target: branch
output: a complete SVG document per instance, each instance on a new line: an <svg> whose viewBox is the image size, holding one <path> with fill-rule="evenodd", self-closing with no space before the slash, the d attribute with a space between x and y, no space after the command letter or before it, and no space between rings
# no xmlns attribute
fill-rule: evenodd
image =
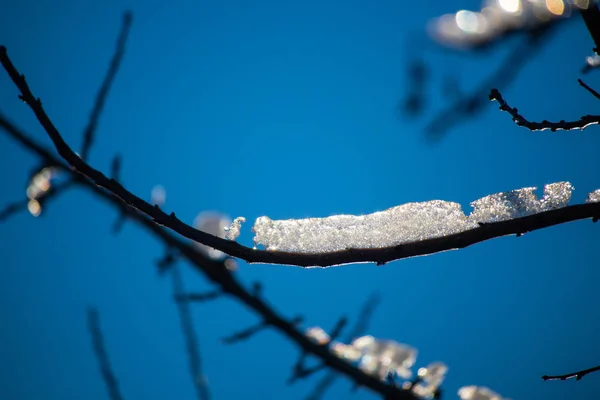
<svg viewBox="0 0 600 400"><path fill-rule="evenodd" d="M209 400L211 397L208 387L206 378L202 371L199 347L191 315L189 303L186 301L175 301L178 310L182 331L184 334L189 362L189 367L192 380L196 393L198 400ZM181 296L184 292L183 282L179 270L176 266L172 266L171 270L173 282L173 290L174 296Z"/></svg>
<svg viewBox="0 0 600 400"><path fill-rule="evenodd" d="M600 94L580 79L578 79L578 83L583 87L595 97L600 100Z"/></svg>
<svg viewBox="0 0 600 400"><path fill-rule="evenodd" d="M600 371L600 365L595 367L584 370L579 371L568 374L562 375L550 376L546 375L542 376L543 381L554 380L565 380L573 378L576 378L576 380L580 380L581 379L586 375L588 374L596 371Z"/></svg>
<svg viewBox="0 0 600 400"><path fill-rule="evenodd" d="M587 9L579 9L580 13L591 36L595 44L594 52L598 53L600 50L600 10L597 5L595 1L588 5Z"/></svg>
<svg viewBox="0 0 600 400"><path fill-rule="evenodd" d="M331 353L325 346L320 346L309 339L300 331L258 297L244 288L234 277L225 265L225 261L216 261L208 258L198 251L193 245L170 233L147 217L119 200L109 192L99 187L76 172L47 150L14 126L0 114L0 125L6 132L10 136L44 161L48 162L72 176L75 182L124 213L157 237L168 247L177 249L181 256L187 259L195 269L204 274L207 278L220 287L222 291L236 298L241 303L251 309L265 321L269 321L270 325L292 341L301 349L324 361L328 367L345 376L351 380L383 396L388 395L398 400L418 400L411 392L392 387L380 380L367 374Z"/></svg>
<svg viewBox="0 0 600 400"><path fill-rule="evenodd" d="M118 383L111 367L107 352L105 348L103 336L100 326L100 318L97 309L93 308L89 308L87 312L88 326L92 339L93 346L101 371L101 372L111 400L124 400L119 390Z"/></svg>
<svg viewBox="0 0 600 400"><path fill-rule="evenodd" d="M377 293L373 293L363 305L360 311L354 327L350 333L346 335L344 342L348 343L357 337L361 336L368 330L369 320L380 302L380 298ZM309 400L317 400L322 398L327 390L335 381L337 377L334 373L330 371L319 381L311 393L306 399Z"/></svg>
<svg viewBox="0 0 600 400"><path fill-rule="evenodd" d="M510 85L517 77L521 69L532 59L534 54L542 49L544 44L548 42L552 32L556 29L558 24L548 24L526 33L525 38L514 47L504 59L493 73L485 79L471 92L459 97L434 117L425 128L427 133L433 138L439 137L446 131L464 119L471 118L483 109L485 102L486 95L490 87L500 87L504 89Z"/></svg>
<svg viewBox="0 0 600 400"><path fill-rule="evenodd" d="M259 250L244 246L234 241L226 240L198 230L178 219L174 212L168 214L133 194L115 180L109 178L85 162L70 148L43 109L40 99L34 97L27 84L23 75L19 74L8 56L5 46L0 46L0 62L21 92L20 98L28 104L51 139L60 156L70 164L72 168L95 183L99 187L107 190L130 207L150 217L154 223L164 226L185 237L251 263L261 263L304 266L326 266L362 262L375 262L380 265L395 260L462 248L497 237L513 234L519 234L580 219L595 218L600 217L600 203L593 203L571 206L511 220L486 224L477 228L451 235L402 244L396 246L384 248L354 249L318 254L309 254Z"/></svg>
<svg viewBox="0 0 600 400"><path fill-rule="evenodd" d="M569 130L580 129L582 130L591 125L600 123L600 115L590 115L582 116L579 120L567 122L563 120L559 122L552 122L545 120L541 122L531 122L524 117L519 113L517 108L513 108L505 101L500 92L496 89L492 89L489 95L489 99L492 101L497 101L500 105L499 109L508 113L512 116L513 121L519 126L522 126L532 131L539 131L549 129L553 132L559 130Z"/></svg>
<svg viewBox="0 0 600 400"><path fill-rule="evenodd" d="M104 107L106 99L120 65L125 50L125 46L132 22L132 12L125 12L123 16L123 21L120 33L117 42L114 55L111 61L110 66L98 93L86 128L83 135L84 139L80 155L81 159L86 160L90 149L93 142L95 133L100 115Z"/></svg>

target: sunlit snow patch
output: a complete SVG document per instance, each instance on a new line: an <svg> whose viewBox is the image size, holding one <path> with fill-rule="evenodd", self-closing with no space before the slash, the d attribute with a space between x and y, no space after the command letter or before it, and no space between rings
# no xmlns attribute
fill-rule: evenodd
<svg viewBox="0 0 600 400"><path fill-rule="evenodd" d="M568 206L573 188L569 182L559 182L545 185L543 198L538 199L535 193L536 187L531 187L489 195L472 202L473 212L467 217L458 203L438 200L406 204L370 214L358 216L350 215L336 215L324 218L273 220L265 216L257 218L252 230L255 234L254 241L256 245L263 245L266 250L305 253L315 253L330 252L348 249L377 248L390 247L400 244L445 236L476 228L481 224L508 220ZM590 193L588 201L597 201L600 195Z"/></svg>

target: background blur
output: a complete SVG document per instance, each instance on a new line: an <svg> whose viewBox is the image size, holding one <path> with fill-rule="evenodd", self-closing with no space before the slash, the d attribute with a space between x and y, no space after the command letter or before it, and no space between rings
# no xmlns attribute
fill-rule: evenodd
<svg viewBox="0 0 600 400"><path fill-rule="evenodd" d="M576 188L572 202L583 202L588 192L600 187L599 128L568 132L530 132L517 126L491 102L477 118L455 127L434 144L424 137L423 122L399 118L395 107L406 91L405 65L419 51L406 49L406 35L423 30L428 19L463 8L477 9L480 1L427 2L306 0L204 1L126 1L10 0L1 3L0 39L67 141L76 149L81 146L81 133L110 60L125 8L134 11L134 21L122 66L108 101L90 157L91 164L107 173L114 153L123 154L122 182L133 192L148 198L153 185L163 184L167 191L166 208L190 223L201 210L216 210L249 219L238 241L252 246L251 225L259 215L280 219L368 213L407 202L439 199L459 202L468 214L470 201L497 192L569 179ZM599 228L587 220L526 234L489 241L464 250L396 262L379 267L369 264L306 270L292 267L241 264L237 273L244 282L262 281L269 302L290 317L302 313L308 324L330 329L342 313L354 317L370 293L378 290L383 300L372 319L369 334L413 345L419 350L417 367L439 359L451 367L443 389L450 400L463 385L485 385L511 399L592 399L600 394L600 373L587 376L581 381L543 382L539 376L585 369L600 363L600 316L597 305ZM109 234L116 212L84 191L63 194L36 219L25 211L0 225L0 398L5 399L107 399L107 395L91 346L85 312L87 305L97 305L112 364L126 399L193 399L185 350L169 279L159 278L153 262L164 254L162 245L129 221L119 236ZM193 306L204 366L215 399L303 398L313 387L319 375L290 387L285 384L299 351L273 330L236 345L222 346L218 339L256 322L255 316L229 298ZM577 84L580 67L594 45L580 17L560 29L503 95L529 119L574 119L598 109L597 101ZM443 74L453 74L466 90L477 85L507 52L514 40L482 55L424 52L433 74L429 110L442 109L445 100L436 89ZM24 197L27 180L38 160L0 133L0 207ZM0 75L0 109L14 122L48 145L49 141L28 108L17 99L17 90L3 71ZM325 398L373 399L366 389L351 394L349 382L340 378ZM185 285L194 292L211 288L198 274L186 267ZM585 82L599 90L598 75L592 72Z"/></svg>

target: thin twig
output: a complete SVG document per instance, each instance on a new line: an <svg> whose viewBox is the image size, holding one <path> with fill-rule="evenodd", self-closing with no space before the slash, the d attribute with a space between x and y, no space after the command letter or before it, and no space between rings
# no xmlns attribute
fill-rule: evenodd
<svg viewBox="0 0 600 400"><path fill-rule="evenodd" d="M196 392L197 399L202 400L209 400L211 397L208 387L206 378L202 371L199 346L192 319L189 302L180 300L175 302L178 310L182 331L184 335L189 362L189 367L193 385ZM180 272L177 266L173 265L171 268L174 296L182 296L185 292Z"/></svg>
<svg viewBox="0 0 600 400"><path fill-rule="evenodd" d="M518 109L512 107L505 101L500 92L496 89L492 89L488 98L492 101L497 101L500 105L499 109L508 113L512 116L513 121L519 126L522 126L532 131L538 131L550 129L551 131L564 130L585 129L586 127L600 123L600 115L590 115L582 116L579 120L569 121L552 122L545 120L541 122L532 122L528 120L518 112Z"/></svg>
<svg viewBox="0 0 600 400"><path fill-rule="evenodd" d="M118 386L118 382L112 369L110 363L105 347L104 340L100 325L100 318L97 309L90 307L87 312L88 326L92 339L93 346L108 393L111 400L123 400L123 399Z"/></svg>
<svg viewBox="0 0 600 400"><path fill-rule="evenodd" d="M344 342L348 343L367 332L370 319L381 300L378 293L373 293L362 306L353 329L346 336ZM338 375L331 371L330 371L319 381L311 393L307 396L306 400L318 400L322 398L327 390L335 381Z"/></svg>
<svg viewBox="0 0 600 400"><path fill-rule="evenodd" d="M488 91L490 87L499 87L505 89L517 78L521 69L525 67L528 62L533 59L534 54L543 48L543 44L548 43L552 32L557 28L559 24L548 24L528 32L522 41L518 42L505 58L497 67L494 72L481 82L474 90L459 97L436 115L428 124L425 129L430 138L437 138L462 120L473 117L483 109Z"/></svg>
<svg viewBox="0 0 600 400"><path fill-rule="evenodd" d="M328 349L313 342L293 324L283 317L261 299L245 289L243 285L235 279L233 275L226 267L224 261L218 261L208 258L197 250L192 244L169 232L135 209L122 202L109 192L99 187L72 169L57 157L4 118L0 112L0 125L8 135L32 152L38 155L41 160L55 166L70 175L75 182L127 215L132 219L152 233L168 247L177 249L196 269L217 285L226 293L238 299L238 301L253 310L262 320L269 321L270 325L292 341L302 350L324 361L328 367L367 388L383 396L391 393L396 400L418 400L410 391L404 391L393 387L353 366L331 353Z"/></svg>
<svg viewBox="0 0 600 400"><path fill-rule="evenodd" d="M594 96L598 99L600 99L600 94L580 79L578 79L578 83Z"/></svg>
<svg viewBox="0 0 600 400"><path fill-rule="evenodd" d="M574 378L578 380L582 379L584 376L588 374L596 371L600 371L600 365L598 366L587 369L571 373L563 375L559 375L551 376L546 375L542 376L542 379L546 381L551 380L565 380L569 379Z"/></svg>
<svg viewBox="0 0 600 400"><path fill-rule="evenodd" d="M241 245L237 242L221 238L196 229L177 218L174 212L168 214L162 211L159 207L152 205L129 191L118 182L107 177L84 161L70 148L45 112L39 99L32 94L23 76L18 72L9 58L5 47L0 45L0 62L21 92L20 98L28 104L54 144L60 156L78 172L94 182L98 186L107 190L126 204L151 218L155 224L164 226L185 237L221 251L233 257L242 259L249 263L261 263L303 266L327 266L363 262L375 262L380 265L395 260L462 248L493 238L513 234L519 234L579 219L596 218L600 215L600 203L581 204L544 212L529 216L500 222L486 224L477 228L451 235L402 244L385 248L351 249L327 253L309 254L259 250Z"/></svg>
<svg viewBox="0 0 600 400"><path fill-rule="evenodd" d="M97 128L98 122L106 101L108 94L119 68L125 51L125 47L132 22L132 12L125 12L123 16L123 21L116 45L115 52L111 61L110 66L98 93L87 125L83 134L83 142L80 154L81 159L86 160L94 140L94 136Z"/></svg>

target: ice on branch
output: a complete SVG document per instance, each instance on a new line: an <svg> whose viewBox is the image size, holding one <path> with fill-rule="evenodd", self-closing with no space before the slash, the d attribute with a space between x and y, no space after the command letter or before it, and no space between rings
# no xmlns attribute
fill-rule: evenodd
<svg viewBox="0 0 600 400"><path fill-rule="evenodd" d="M508 400L486 387L480 386L467 386L459 388L458 394L461 400Z"/></svg>
<svg viewBox="0 0 600 400"><path fill-rule="evenodd" d="M434 398L445 377L448 372L448 366L440 362L433 362L427 366L418 370L418 376L421 381L412 386L412 391L420 397L429 399Z"/></svg>
<svg viewBox="0 0 600 400"><path fill-rule="evenodd" d="M225 228L226 234L226 239L231 240L235 240L239 237L242 223L246 222L246 221L245 217L238 217L234 219L232 223L229 227Z"/></svg>
<svg viewBox="0 0 600 400"><path fill-rule="evenodd" d="M569 182L559 182L545 185L543 197L539 200L535 193L536 187L531 187L489 195L472 202L473 212L467 217L458 203L438 200L405 204L382 211L360 216L348 215L337 215L324 218L273 220L265 216L258 218L253 227L255 245L264 245L266 250L305 253L315 253L330 252L350 249L381 248L450 235L479 227L481 223L489 223L513 219L567 206L571 198L573 187ZM600 195L589 195L597 199Z"/></svg>
<svg viewBox="0 0 600 400"><path fill-rule="evenodd" d="M600 189L598 189L588 194L586 201L586 203L591 203L600 202Z"/></svg>
<svg viewBox="0 0 600 400"><path fill-rule="evenodd" d="M412 377L411 367L415 364L418 352L414 347L391 340L380 339L369 335L356 338L350 344L346 344L331 340L329 335L320 327L312 327L305 330L305 335L317 344L329 346L331 352L340 358L355 365L366 373L374 376L381 380L396 379L400 378L403 382L402 387L407 390L411 390L419 397L425 399L434 399L448 371L448 367L443 362L433 362L426 367L418 369L418 377L412 381L406 381Z"/></svg>
<svg viewBox="0 0 600 400"><path fill-rule="evenodd" d="M428 27L429 33L435 40L444 45L461 48L475 47L489 43L511 31L529 31L558 19L571 16L572 10L587 9L594 0L548 0L544 1L532 0L485 0L478 11L461 10L453 14L444 15L431 21Z"/></svg>
<svg viewBox="0 0 600 400"><path fill-rule="evenodd" d="M383 340L374 338L373 336L367 335L356 339L352 342L352 346L361 352L361 358L358 367L367 373L379 377L383 381L391 372L404 379L409 379L412 375L410 368L414 365L417 355L417 350L413 347L390 340Z"/></svg>
<svg viewBox="0 0 600 400"><path fill-rule="evenodd" d="M232 223L230 217L224 214L212 211L205 211L198 214L194 221L194 227L199 230L221 238L225 238L227 233L226 230ZM209 257L216 260L225 258L225 253L200 243L194 242L199 250Z"/></svg>
<svg viewBox="0 0 600 400"><path fill-rule="evenodd" d="M57 169L50 167L43 168L32 177L26 191L27 196L29 200L28 203L28 209L31 214L36 217L41 214L42 208L40 203L42 198L46 195L51 188L53 179L57 176Z"/></svg>

